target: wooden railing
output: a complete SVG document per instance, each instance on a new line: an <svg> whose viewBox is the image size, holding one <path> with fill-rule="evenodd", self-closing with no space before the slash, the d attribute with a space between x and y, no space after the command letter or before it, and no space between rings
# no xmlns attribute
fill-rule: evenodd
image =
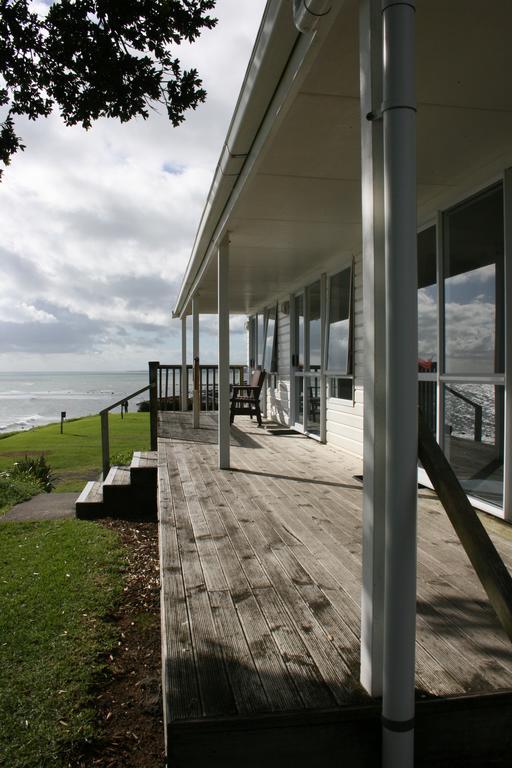
<svg viewBox="0 0 512 768"><path fill-rule="evenodd" d="M151 389L149 384L133 393L125 396L121 399L110 405L100 411L101 429L102 461L102 467L103 479L105 479L110 469L109 420L108 421L109 412L115 408L121 406L121 410L129 400Z"/></svg>
<svg viewBox="0 0 512 768"><path fill-rule="evenodd" d="M124 397L100 411L101 425L102 463L103 478L105 479L110 469L109 412L115 408L123 405L132 398L149 390L150 434L151 451L157 449L157 423L159 410L181 410L185 400L187 410L192 410L194 383L194 366L186 365L186 398L182 398L182 365L162 364L153 360L149 365L149 384L133 393ZM195 383L197 399L201 410L212 411L218 409L218 365L198 365L198 360L195 364L196 372ZM244 384L245 365L231 365L230 370L230 385Z"/></svg>
<svg viewBox="0 0 512 768"><path fill-rule="evenodd" d="M156 363L156 379L158 406L158 410L181 410L182 396L182 367L178 365L171 365ZM199 379L195 385L199 392L200 409L204 411L218 410L218 365L198 365ZM187 409L192 410L194 386L194 365L187 365L186 384L186 393ZM245 365L230 365L230 384L232 385L244 383Z"/></svg>
<svg viewBox="0 0 512 768"><path fill-rule="evenodd" d="M468 397L452 387L447 385L445 385L448 392L473 408L475 413L474 420L474 442L482 442L482 426L483 406Z"/></svg>

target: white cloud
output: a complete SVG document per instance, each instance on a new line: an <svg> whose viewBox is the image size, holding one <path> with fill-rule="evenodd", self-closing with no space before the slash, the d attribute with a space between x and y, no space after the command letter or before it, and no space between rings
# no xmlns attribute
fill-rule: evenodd
<svg viewBox="0 0 512 768"><path fill-rule="evenodd" d="M17 127L28 149L14 158L0 185L0 321L11 338L0 346L0 368L115 369L142 368L150 358L171 362L179 360L180 321L170 321L170 312L192 247L194 236L265 5L264 0L218 0L215 11L220 23L193 45L185 44L176 51L184 66L196 66L208 92L207 102L189 115L184 124L175 130L164 115L153 114L147 121L139 119L124 125L102 119L89 131L64 126L57 115L36 123L20 122ZM205 317L203 350L211 359L216 357L215 328ZM233 327L234 357L241 358L246 346L236 320Z"/></svg>

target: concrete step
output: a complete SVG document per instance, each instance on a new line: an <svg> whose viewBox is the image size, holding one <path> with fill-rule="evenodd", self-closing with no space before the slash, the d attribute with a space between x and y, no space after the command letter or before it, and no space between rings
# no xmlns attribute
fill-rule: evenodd
<svg viewBox="0 0 512 768"><path fill-rule="evenodd" d="M77 500L75 505L76 515L78 519L94 519L104 516L103 485L101 481L89 481L84 488Z"/></svg>

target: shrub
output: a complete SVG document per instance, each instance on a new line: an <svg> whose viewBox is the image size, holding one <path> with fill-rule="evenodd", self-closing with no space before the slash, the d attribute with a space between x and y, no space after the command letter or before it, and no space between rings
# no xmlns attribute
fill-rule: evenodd
<svg viewBox="0 0 512 768"><path fill-rule="evenodd" d="M10 473L11 479L30 483L32 482L38 484L41 489L48 493L53 490L56 477L52 474L50 465L47 462L43 453L38 458L25 456L23 459L15 463Z"/></svg>
<svg viewBox="0 0 512 768"><path fill-rule="evenodd" d="M4 472L0 474L0 509L2 512L15 505L29 499L33 496L41 492L41 485L33 480L13 479L9 473Z"/></svg>

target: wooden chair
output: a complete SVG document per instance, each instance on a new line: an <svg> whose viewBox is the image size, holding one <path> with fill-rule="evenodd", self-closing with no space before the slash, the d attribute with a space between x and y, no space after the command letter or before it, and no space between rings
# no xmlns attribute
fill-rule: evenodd
<svg viewBox="0 0 512 768"><path fill-rule="evenodd" d="M247 414L251 416L255 415L258 422L258 426L262 426L262 421L259 401L261 389L265 378L265 370L256 370L252 375L249 384L233 385L232 389L230 415L230 423L233 423L235 416L238 415Z"/></svg>

